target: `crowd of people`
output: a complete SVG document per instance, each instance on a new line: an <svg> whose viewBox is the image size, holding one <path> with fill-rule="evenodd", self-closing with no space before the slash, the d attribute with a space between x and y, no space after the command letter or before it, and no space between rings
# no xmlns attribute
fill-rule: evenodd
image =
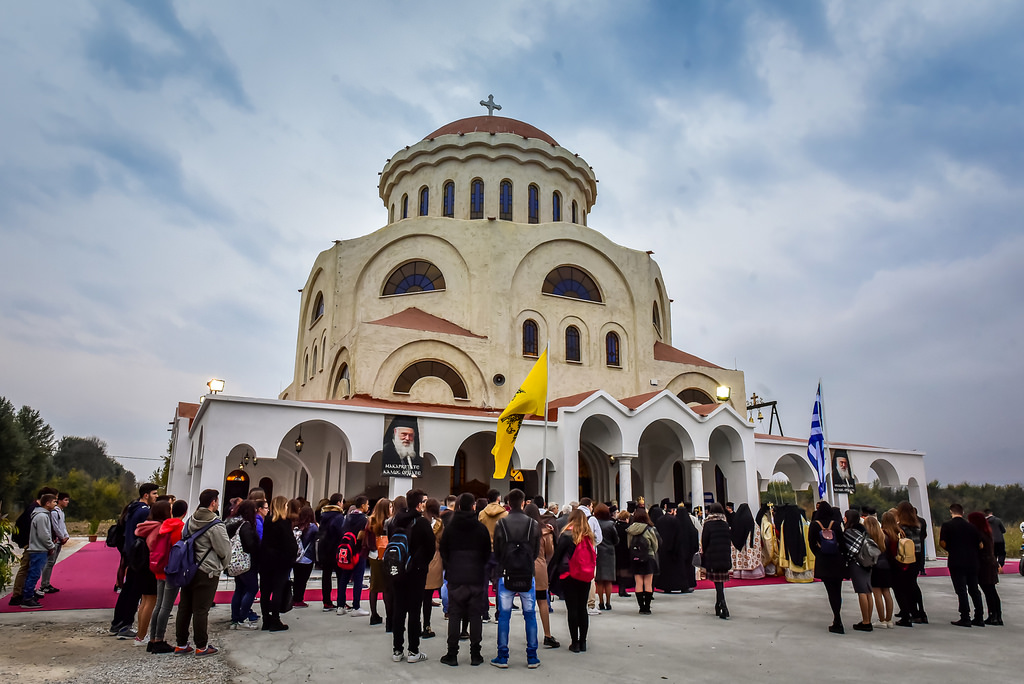
<svg viewBox="0 0 1024 684"><path fill-rule="evenodd" d="M187 502L159 493L156 483L139 487L139 498L125 507L107 542L122 551L115 587L119 592L109 632L157 654L209 656L219 652L210 642L209 615L223 573L234 579L230 628L279 632L289 629L281 617L293 609L307 608L307 588L314 566L321 568L321 610L363 619L391 634L392 660L415 663L427 660L420 643L436 636L431 624L433 608L440 604L446 621L444 664L457 667L462 644L468 641L470 665L484 664L482 624L492 621L497 625L495 668L509 667L509 637L514 610L524 617L527 668L540 666L539 650L561 648L551 626L551 600L563 601L570 653L586 653L590 618L612 609L612 592L626 598L632 588L639 615L651 615L654 593L692 593L700 577L715 584L715 615L728 620L725 581L785 574L792 581L822 580L833 615L830 633L845 633L841 615L843 582L850 579L861 612L856 631L928 624L917 576L923 573L926 525L907 501L879 515L871 508L842 512L821 500L809 521L798 507L762 507L755 519L747 505L711 503L704 514L666 500L648 509L641 500L622 509L585 498L561 507L513 488L504 498L492 488L485 499L466 493L439 501L420 489L372 504L364 494L348 500L338 493L314 506L303 498L269 497L258 488L222 507L218 490L203 490L190 517ZM1002 523L988 511L965 514L955 503L938 536L958 599L959 618L951 624L966 627L1004 624L996 584L1005 553ZM44 487L23 524L26 549L10 603L31 609L56 588L49 584L49 572L68 534L61 514L70 497ZM174 549L190 543L194 572L182 580L180 563L172 569ZM173 644L167 640L167 627L177 599ZM362 608L363 580L369 572L368 607Z"/></svg>

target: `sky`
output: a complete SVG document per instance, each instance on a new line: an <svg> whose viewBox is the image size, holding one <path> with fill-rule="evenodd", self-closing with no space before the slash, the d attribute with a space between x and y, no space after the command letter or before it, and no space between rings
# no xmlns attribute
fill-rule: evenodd
<svg viewBox="0 0 1024 684"><path fill-rule="evenodd" d="M605 1L305 3L80 1L0 4L0 396L38 410L59 435L98 436L141 479L157 469L177 402L198 400L211 377L225 378L230 395L274 397L291 381L300 295L314 257L335 241L372 233L388 219L375 184L387 158L449 121L486 113L477 103L492 93L504 116L530 122L591 164L601 184L588 225L628 248L653 251L672 299L673 346L745 374L747 392L778 403L785 435L807 438L816 387L822 381L829 440L925 451L927 477L942 482L1024 482L1015 387L1024 387L1024 5L1013 0L856 2L617 2Z"/></svg>

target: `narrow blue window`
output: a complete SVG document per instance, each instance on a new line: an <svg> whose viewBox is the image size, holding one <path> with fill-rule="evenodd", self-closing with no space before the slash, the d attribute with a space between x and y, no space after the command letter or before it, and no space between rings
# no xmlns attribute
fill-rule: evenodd
<svg viewBox="0 0 1024 684"><path fill-rule="evenodd" d="M562 220L561 211L561 196L558 192L554 192L552 196L552 221L559 222Z"/></svg>
<svg viewBox="0 0 1024 684"><path fill-rule="evenodd" d="M443 216L451 218L454 217L455 187L453 181L449 181L444 185L443 192Z"/></svg>
<svg viewBox="0 0 1024 684"><path fill-rule="evenodd" d="M538 328L536 322L532 320L527 320L523 326L523 355L535 357L538 356Z"/></svg>
<svg viewBox="0 0 1024 684"><path fill-rule="evenodd" d="M420 191L419 214L421 216L427 216L429 207L429 190L425 185Z"/></svg>
<svg viewBox="0 0 1024 684"><path fill-rule="evenodd" d="M566 329L565 336L565 348L566 360L572 362L581 362L580 337L579 330L574 326L570 326Z"/></svg>
<svg viewBox="0 0 1024 684"><path fill-rule="evenodd" d="M535 185L530 185L528 189L528 222L531 224L535 224L539 223L539 188Z"/></svg>
<svg viewBox="0 0 1024 684"><path fill-rule="evenodd" d="M470 219L483 219L484 195L484 184L482 180L476 178L471 185L471 196Z"/></svg>
<svg viewBox="0 0 1024 684"><path fill-rule="evenodd" d="M606 336L606 362L608 366L620 367L620 359L619 338L616 332L609 332Z"/></svg>
<svg viewBox="0 0 1024 684"><path fill-rule="evenodd" d="M499 218L502 220L507 220L511 221L513 217L512 210L512 183L507 180L501 182L500 188L499 205Z"/></svg>

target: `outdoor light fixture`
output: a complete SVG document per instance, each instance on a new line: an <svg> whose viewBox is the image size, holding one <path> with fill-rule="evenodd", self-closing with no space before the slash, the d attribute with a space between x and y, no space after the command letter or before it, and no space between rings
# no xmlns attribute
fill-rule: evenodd
<svg viewBox="0 0 1024 684"><path fill-rule="evenodd" d="M240 461L239 468L242 469L250 463L250 456L247 448L246 454L242 460ZM251 460L254 467L258 465L258 458L254 453Z"/></svg>
<svg viewBox="0 0 1024 684"><path fill-rule="evenodd" d="M301 428L300 426L299 435L294 443L296 453L300 453L302 450L304 442L303 442L301 434Z"/></svg>
<svg viewBox="0 0 1024 684"><path fill-rule="evenodd" d="M728 401L730 397L730 387L722 385L717 387L716 394L718 401L723 402Z"/></svg>
<svg viewBox="0 0 1024 684"><path fill-rule="evenodd" d="M215 379L210 380L207 385L211 393L215 394L219 393L223 391L225 387L225 381L222 379Z"/></svg>

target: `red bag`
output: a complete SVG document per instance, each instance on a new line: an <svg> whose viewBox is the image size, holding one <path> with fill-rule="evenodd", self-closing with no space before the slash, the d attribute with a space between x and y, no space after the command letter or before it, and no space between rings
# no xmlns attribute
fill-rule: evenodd
<svg viewBox="0 0 1024 684"><path fill-rule="evenodd" d="M340 569L347 570L351 570L358 564L360 557L359 548L357 535L353 531L348 531L343 536L337 552L337 565Z"/></svg>
<svg viewBox="0 0 1024 684"><path fill-rule="evenodd" d="M576 547L569 561L569 576L579 581L589 582L594 580L596 571L596 550L592 541L587 537L583 537L580 542Z"/></svg>

